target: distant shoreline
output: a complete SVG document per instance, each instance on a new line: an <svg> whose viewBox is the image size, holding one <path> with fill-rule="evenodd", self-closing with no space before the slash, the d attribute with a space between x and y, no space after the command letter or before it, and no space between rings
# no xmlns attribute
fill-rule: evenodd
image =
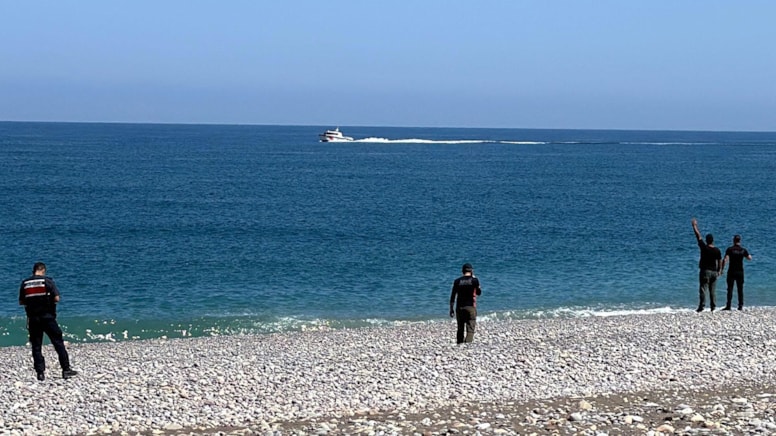
<svg viewBox="0 0 776 436"><path fill-rule="evenodd" d="M281 321L262 322L251 317L221 318L215 317L209 321L223 321L223 326L204 324L198 326L190 321L159 321L153 324L122 320L95 320L89 317L60 317L60 324L65 332L65 339L74 343L99 343L128 342L158 339L184 339L241 335L265 335L269 334L383 327L400 327L411 324L429 324L450 321L446 316L427 319L394 320L390 319L344 319L300 318L286 317ZM617 309L569 308L510 310L500 311L481 311L479 318L482 322L595 317L630 316L692 312L693 308L679 308L666 306L640 309ZM8 343L10 336L0 337L0 348L16 346L24 346L27 342L27 333L24 325L25 319L23 313L14 318L14 323L5 326L6 330L14 329L13 343ZM138 336L138 332L145 328L153 332L160 332L163 327L167 329L163 337L150 335ZM769 309L771 306L756 306L755 308Z"/></svg>

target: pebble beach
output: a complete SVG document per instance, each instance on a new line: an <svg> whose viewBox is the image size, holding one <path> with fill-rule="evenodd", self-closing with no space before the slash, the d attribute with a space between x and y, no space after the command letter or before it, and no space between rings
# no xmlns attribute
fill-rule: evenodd
<svg viewBox="0 0 776 436"><path fill-rule="evenodd" d="M577 434L581 435L660 434L776 434L776 308L748 308L743 311L660 314L532 320L480 320L473 344L455 345L455 321L414 323L399 326L344 330L320 330L264 335L67 344L73 366L81 374L64 381L52 347L46 340L47 380L36 381L28 347L1 347L0 400L0 435L176 434L311 435L338 434L388 435L495 434Z"/></svg>

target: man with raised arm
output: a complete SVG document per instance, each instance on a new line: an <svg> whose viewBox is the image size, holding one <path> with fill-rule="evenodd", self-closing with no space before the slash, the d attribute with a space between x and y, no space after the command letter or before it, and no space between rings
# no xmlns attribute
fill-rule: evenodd
<svg viewBox="0 0 776 436"><path fill-rule="evenodd" d="M721 273L722 269L721 262L721 251L713 243L714 239L711 233L707 234L704 241L698 228L697 220L693 217L692 222L693 229L700 251L699 270L699 305L695 312L703 312L705 305L705 292L707 291L709 295L710 309L712 312L716 309L715 288L717 278Z"/></svg>

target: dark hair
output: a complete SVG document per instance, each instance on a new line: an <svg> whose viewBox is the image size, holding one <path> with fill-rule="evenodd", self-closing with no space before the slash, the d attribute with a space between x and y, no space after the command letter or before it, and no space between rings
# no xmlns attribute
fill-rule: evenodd
<svg viewBox="0 0 776 436"><path fill-rule="evenodd" d="M706 238L706 243L710 244L713 243L714 239L712 234L710 233L706 235L705 240Z"/></svg>
<svg viewBox="0 0 776 436"><path fill-rule="evenodd" d="M42 270L46 270L46 265L42 262L36 262L33 267L33 274L38 271Z"/></svg>
<svg viewBox="0 0 776 436"><path fill-rule="evenodd" d="M735 235L734 235L733 239L734 243L737 243L741 241L741 236L737 234Z"/></svg>
<svg viewBox="0 0 776 436"><path fill-rule="evenodd" d="M465 263L462 267L462 272L472 272L473 270L473 268L471 264L469 263Z"/></svg>

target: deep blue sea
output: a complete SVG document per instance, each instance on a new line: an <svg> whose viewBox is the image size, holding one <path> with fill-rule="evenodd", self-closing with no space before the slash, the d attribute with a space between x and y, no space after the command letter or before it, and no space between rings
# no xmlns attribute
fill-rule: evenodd
<svg viewBox="0 0 776 436"><path fill-rule="evenodd" d="M33 123L0 122L0 280L5 290L0 307L0 347L26 343L25 315L17 300L19 282L30 274L33 262L44 261L60 289L59 320L69 341L102 341L286 331L313 328L345 328L446 319L451 285L464 262L471 262L484 288L478 303L481 323L490 319L589 316L692 310L697 306L697 248L690 223L697 216L703 233L712 232L723 251L738 232L755 260L746 264L746 306L776 306L776 244L770 240L776 230L776 133L613 131L437 128L340 127L355 142L320 143L317 135L331 126L255 126ZM725 289L721 283L716 297L724 303Z"/></svg>

